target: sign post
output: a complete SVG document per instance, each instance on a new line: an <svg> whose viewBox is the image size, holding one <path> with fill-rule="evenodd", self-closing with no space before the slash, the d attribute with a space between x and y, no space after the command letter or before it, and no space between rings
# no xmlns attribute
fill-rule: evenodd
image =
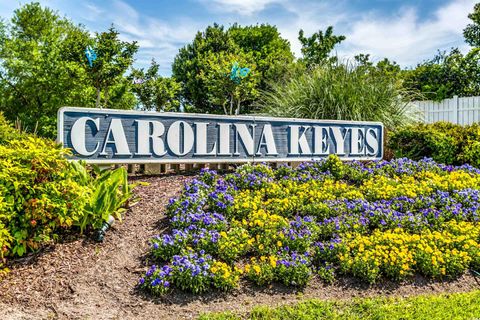
<svg viewBox="0 0 480 320"><path fill-rule="evenodd" d="M219 163L309 161L323 158L334 153L344 160L374 160L383 158L383 145L384 129L381 123L375 122L293 119L253 116L232 116L180 113L165 113L134 111L64 107L58 111L58 140L63 146L72 149L72 160L84 160L90 163Z"/></svg>

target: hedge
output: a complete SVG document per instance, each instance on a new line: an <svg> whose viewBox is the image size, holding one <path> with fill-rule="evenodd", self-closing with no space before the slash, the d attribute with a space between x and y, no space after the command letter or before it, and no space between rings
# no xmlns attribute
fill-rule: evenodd
<svg viewBox="0 0 480 320"><path fill-rule="evenodd" d="M431 124L418 124L405 127L394 132L389 136L388 146L393 152L395 157L399 158L406 157L415 160L419 160L425 157L431 158L437 162L452 165L470 164L476 166L480 166L480 124L474 124L467 126L462 126L445 122L438 122Z"/></svg>

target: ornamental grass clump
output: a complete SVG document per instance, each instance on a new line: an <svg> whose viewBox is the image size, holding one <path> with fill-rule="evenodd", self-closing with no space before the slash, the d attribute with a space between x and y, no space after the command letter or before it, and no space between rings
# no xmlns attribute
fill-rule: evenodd
<svg viewBox="0 0 480 320"><path fill-rule="evenodd" d="M161 294L171 290L181 290L200 293L212 290L234 290L242 278L258 286L265 286L274 283L302 288L314 276L330 283L340 276L351 275L371 284L385 278L400 282L417 274L438 279L457 277L469 269L480 270L480 170L467 165L455 166L438 164L430 159L416 161L405 159L364 163L355 162L343 163L335 156L324 160L303 164L295 168L283 166L275 171L264 164L244 165L234 172L223 176L209 170L203 170L199 176L187 183L181 195L170 201L167 210L171 231L152 239L151 255L156 266L167 266L172 269L171 273L148 272L140 281L140 286L154 294Z"/></svg>
<svg viewBox="0 0 480 320"><path fill-rule="evenodd" d="M369 71L351 62L333 64L329 63L321 64L285 82L272 83L270 90L262 92L259 99L260 112L273 116L295 118L347 120L364 121L381 121L387 128L392 129L410 122L416 117L411 111L408 98L410 94L399 86L395 78Z"/></svg>

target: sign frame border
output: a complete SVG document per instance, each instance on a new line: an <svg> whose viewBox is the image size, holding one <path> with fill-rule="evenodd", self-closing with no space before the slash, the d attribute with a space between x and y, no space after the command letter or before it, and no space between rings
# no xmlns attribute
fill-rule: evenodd
<svg viewBox="0 0 480 320"><path fill-rule="evenodd" d="M210 114L150 111L92 108L63 106L57 112L57 143L64 147L63 135L64 123L63 114L67 111L75 111L84 113L117 114L123 114L149 116L154 116L156 113L166 117L178 117L184 115L188 118L207 118L228 120L261 121L279 121L296 123L313 122L331 124L347 124L373 125L381 127L381 135L380 139L381 145L381 152L380 157L346 157L338 156L341 160L348 161L377 161L383 159L384 155L384 145L385 129L383 123L372 121L327 120L295 118L269 117L262 115L257 116L253 115L242 115L236 116L230 115ZM67 159L71 161L84 161L90 164L168 164L219 163L251 163L274 162L307 162L318 161L327 157L329 155L321 157L303 157L281 158L262 158L256 157L237 159L170 159L71 159Z"/></svg>

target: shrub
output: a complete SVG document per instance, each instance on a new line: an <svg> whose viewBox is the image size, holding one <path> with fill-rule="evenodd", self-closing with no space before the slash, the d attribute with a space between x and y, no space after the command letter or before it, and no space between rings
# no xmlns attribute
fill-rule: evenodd
<svg viewBox="0 0 480 320"><path fill-rule="evenodd" d="M101 172L97 170L92 176L83 163L67 161L69 151L50 140L12 131L0 116L0 139L5 138L0 144L0 259L9 256L22 256L28 251L39 249L42 245L58 238L59 233L70 228L78 228L81 233L88 227L97 228L112 215L119 219L123 207L131 195L131 188L128 184L125 169Z"/></svg>
<svg viewBox="0 0 480 320"><path fill-rule="evenodd" d="M76 172L76 180L92 191L90 196L83 210L82 218L75 223L80 227L82 232L88 226L98 229L102 226L103 222L108 221L110 215L117 219L121 220L121 213L125 211L123 207L132 196L131 190L133 186L129 185L127 177L127 171L121 167L114 170L101 170L94 165L94 174L88 172L84 164L77 162L69 163Z"/></svg>
<svg viewBox="0 0 480 320"><path fill-rule="evenodd" d="M4 145L0 145L0 201L3 205L0 215L2 222L7 228L12 237L11 248L11 254L21 256L29 249L34 250L38 249L41 243L51 240L59 229L70 227L80 220L83 215L83 209L89 200L92 190L75 180L76 174L65 157L67 150L61 148L53 142L39 138L28 137L20 140L12 140Z"/></svg>
<svg viewBox="0 0 480 320"><path fill-rule="evenodd" d="M462 126L444 122L438 122L431 124L419 124L407 126L392 133L388 142L388 147L392 149L395 157L405 157L416 160L426 157L431 158L438 162L453 165L458 165L467 163L476 166L480 166L480 144L478 141L480 137L480 126L477 124L466 126Z"/></svg>
<svg viewBox="0 0 480 320"><path fill-rule="evenodd" d="M14 129L11 125L5 118L1 112L0 113L0 144L3 144L11 140L17 139L21 137L22 137L22 135L18 130Z"/></svg>

